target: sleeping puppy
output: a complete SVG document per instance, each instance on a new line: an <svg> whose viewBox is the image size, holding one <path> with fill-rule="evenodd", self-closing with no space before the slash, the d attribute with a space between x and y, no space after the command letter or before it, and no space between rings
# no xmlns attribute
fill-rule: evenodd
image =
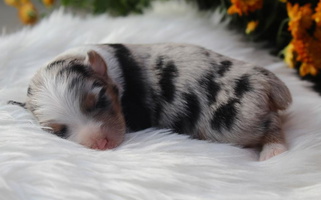
<svg viewBox="0 0 321 200"><path fill-rule="evenodd" d="M259 145L263 146L260 156L260 160L265 160L286 150L285 143L281 127L281 121L278 111L286 109L292 101L290 92L283 82L269 71L260 67L226 57L198 46L182 44L154 44L150 45L116 44L102 44L85 46L67 51L38 71L31 81L28 91L28 96L25 107L33 113L41 125L57 136L79 143L90 148L103 150L117 147L123 141L125 132L137 131L151 127L168 128L182 134L188 134L193 138L224 143L230 143L246 147Z"/></svg>

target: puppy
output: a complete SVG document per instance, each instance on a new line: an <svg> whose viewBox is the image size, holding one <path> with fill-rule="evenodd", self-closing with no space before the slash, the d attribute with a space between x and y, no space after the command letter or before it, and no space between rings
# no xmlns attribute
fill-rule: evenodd
<svg viewBox="0 0 321 200"><path fill-rule="evenodd" d="M56 135L81 144L90 148L103 150L117 147L123 141L125 132L137 131L151 127L168 128L182 134L187 134L194 138L224 143L230 143L246 147L259 145L263 146L260 156L260 160L265 160L286 150L285 143L281 127L281 120L278 112L287 108L292 101L290 92L283 82L272 73L266 69L226 57L198 46L183 44L153 44L149 45L119 44L101 44L84 46L63 53L37 72L32 79L29 87L25 107L33 113L38 120L40 124Z"/></svg>

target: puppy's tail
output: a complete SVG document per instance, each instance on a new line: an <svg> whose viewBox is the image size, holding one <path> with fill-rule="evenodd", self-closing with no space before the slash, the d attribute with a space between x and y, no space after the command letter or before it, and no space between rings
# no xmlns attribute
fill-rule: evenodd
<svg viewBox="0 0 321 200"><path fill-rule="evenodd" d="M292 102L292 97L290 92L288 88L283 81L282 81L274 74L268 70L262 69L262 74L264 74L266 83L267 83L268 94L270 101L270 108L272 112L270 111L268 128L263 137L262 143L263 147L260 156L260 161L266 160L274 156L282 153L286 151L287 149L283 132L282 131L281 119L279 113L276 112L279 110L283 110L287 109Z"/></svg>
<svg viewBox="0 0 321 200"><path fill-rule="evenodd" d="M271 72L267 70L264 70L264 74L267 76L267 80L270 87L270 95L269 93L270 99L273 105L271 106L276 110L283 110L287 109L292 102L292 97L290 92L288 88L283 81L280 80L276 75Z"/></svg>

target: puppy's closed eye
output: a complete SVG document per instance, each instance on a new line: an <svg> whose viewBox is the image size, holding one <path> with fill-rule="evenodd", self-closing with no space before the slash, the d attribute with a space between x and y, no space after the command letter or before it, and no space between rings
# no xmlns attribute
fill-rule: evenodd
<svg viewBox="0 0 321 200"><path fill-rule="evenodd" d="M63 138L67 138L68 136L68 129L66 125L62 124L51 124L47 125L51 128L51 132L59 137Z"/></svg>
<svg viewBox="0 0 321 200"><path fill-rule="evenodd" d="M108 108L108 107L110 103L107 97L106 93L106 89L104 87L99 93L97 101L95 107L97 109L104 109Z"/></svg>
<svg viewBox="0 0 321 200"><path fill-rule="evenodd" d="M104 85L104 83L103 82L99 80L95 80L92 85L92 88L101 87L105 86Z"/></svg>
<svg viewBox="0 0 321 200"><path fill-rule="evenodd" d="M98 94L90 93L84 98L83 105L85 111L87 112L91 112L96 111L100 109L107 109L110 105L110 103L106 94L106 89L104 88L102 88L99 92Z"/></svg>

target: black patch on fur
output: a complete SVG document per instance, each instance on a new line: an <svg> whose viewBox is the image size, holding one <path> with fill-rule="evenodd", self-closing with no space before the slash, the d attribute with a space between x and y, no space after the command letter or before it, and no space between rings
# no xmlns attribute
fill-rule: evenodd
<svg viewBox="0 0 321 200"><path fill-rule="evenodd" d="M93 72L90 67L78 64L70 66L61 69L58 74L60 76L65 76L69 77L70 74L74 73L78 74L84 78L90 78L88 77L92 76Z"/></svg>
<svg viewBox="0 0 321 200"><path fill-rule="evenodd" d="M74 65L70 66L69 68L66 68L70 70L70 72L77 73L83 76L84 77L88 78L89 77L93 74L93 71L88 66L80 65Z"/></svg>
<svg viewBox="0 0 321 200"><path fill-rule="evenodd" d="M159 84L161 88L161 94L165 99L167 102L171 103L174 99L174 95L176 91L176 86L175 88L174 80L178 75L178 71L173 61L169 61L163 69L159 83Z"/></svg>
<svg viewBox="0 0 321 200"><path fill-rule="evenodd" d="M237 118L237 114L238 112L236 106L237 103L239 103L239 101L235 99L231 99L225 104L218 107L214 114L211 122L213 130L214 129L220 131L224 128L228 130L230 130L232 127L234 123Z"/></svg>
<svg viewBox="0 0 321 200"><path fill-rule="evenodd" d="M32 89L29 87L28 86L27 92L27 96L31 96L32 94Z"/></svg>
<svg viewBox="0 0 321 200"><path fill-rule="evenodd" d="M171 92L175 87L173 84L171 77L176 76L176 73L172 74L170 72L174 72L170 69L171 65L169 61L166 65L165 56L161 56L163 55L157 57L155 65L156 73L159 79L158 83L159 83L161 89L160 94L159 94L155 92L152 93L152 98L154 103L153 114L153 118L152 123L153 121L153 126L158 126L159 124L160 119L163 112L163 107L168 101L172 101L174 97L174 93L170 94ZM169 76L170 77L166 77L164 76ZM174 71L176 70L178 69L174 69ZM167 88L168 86L169 90ZM170 85L165 85L168 84Z"/></svg>
<svg viewBox="0 0 321 200"><path fill-rule="evenodd" d="M135 131L140 130L151 127L151 111L147 103L148 86L144 80L144 75L141 68L138 64L133 58L131 53L124 45L120 44L109 44L110 47L114 48L116 57L122 71L123 76L125 81L124 86L124 92L121 100L123 112L126 120L127 126L130 130Z"/></svg>
<svg viewBox="0 0 321 200"><path fill-rule="evenodd" d="M163 56L159 56L156 60L156 69L160 71L162 70L164 63L164 57Z"/></svg>
<svg viewBox="0 0 321 200"><path fill-rule="evenodd" d="M55 67L62 66L65 62L65 60L59 60L55 61L51 63L47 66L47 69L50 70Z"/></svg>
<svg viewBox="0 0 321 200"><path fill-rule="evenodd" d="M220 67L217 73L221 76L224 76L225 73L229 71L232 65L232 62L228 60L226 60L221 62L220 63Z"/></svg>
<svg viewBox="0 0 321 200"><path fill-rule="evenodd" d="M241 77L241 78L236 81L235 91L235 95L240 98L244 95L243 94L251 90L252 88L251 83L250 85L249 75L246 74Z"/></svg>
<svg viewBox="0 0 321 200"><path fill-rule="evenodd" d="M183 101L186 102L185 111L185 112L178 116L173 126L173 128L176 132L189 134L189 133L193 132L198 121L200 117L200 112L201 110L200 103L197 96L193 93L183 93L182 96Z"/></svg>
<svg viewBox="0 0 321 200"><path fill-rule="evenodd" d="M162 106L160 103L161 102L157 102L155 106L155 108L153 118L153 126L157 126L159 124L160 116L161 116L163 107Z"/></svg>
<svg viewBox="0 0 321 200"><path fill-rule="evenodd" d="M176 120L172 126L172 128L176 133L181 134L187 134L189 133L187 132L192 130L187 130L187 126L186 128L187 122L185 120L185 116L178 116Z"/></svg>
<svg viewBox="0 0 321 200"><path fill-rule="evenodd" d="M157 126L159 125L159 121L163 111L163 107L164 103L161 101L163 101L160 96L155 94L154 92L152 95L152 99L154 103L153 115L152 115L153 117L152 122L153 126Z"/></svg>
<svg viewBox="0 0 321 200"><path fill-rule="evenodd" d="M220 85L214 81L214 75L212 71L210 71L205 75L198 81L204 90L205 90L208 101L208 105L210 105L216 102L217 98L217 95L221 89Z"/></svg>
<svg viewBox="0 0 321 200"><path fill-rule="evenodd" d="M76 86L83 83L84 81L85 80L81 77L74 77L71 81L69 85L68 86L69 91L70 91L74 90Z"/></svg>

